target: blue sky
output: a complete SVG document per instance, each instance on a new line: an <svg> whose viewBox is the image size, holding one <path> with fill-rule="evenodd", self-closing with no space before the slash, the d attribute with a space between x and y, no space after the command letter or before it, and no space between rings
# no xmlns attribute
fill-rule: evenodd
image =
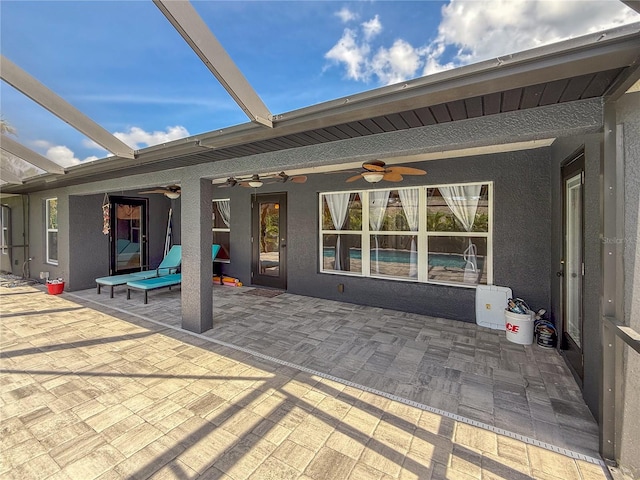
<svg viewBox="0 0 640 480"><path fill-rule="evenodd" d="M278 114L386 85L603 29L640 21L640 16L617 0L529 0L375 1L350 2L328 1L194 1L193 5L273 114ZM247 122L246 116L151 1L32 1L0 0L1 53L134 149ZM0 113L17 131L17 141L65 166L108 156L104 150L3 82L0 86Z"/></svg>

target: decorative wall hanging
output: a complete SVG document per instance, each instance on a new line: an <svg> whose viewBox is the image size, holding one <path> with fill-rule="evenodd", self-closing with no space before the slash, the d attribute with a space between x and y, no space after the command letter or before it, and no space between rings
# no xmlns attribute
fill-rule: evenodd
<svg viewBox="0 0 640 480"><path fill-rule="evenodd" d="M103 219L103 228L102 233L108 236L110 229L110 208L111 206L109 202L109 196L105 193L102 207Z"/></svg>

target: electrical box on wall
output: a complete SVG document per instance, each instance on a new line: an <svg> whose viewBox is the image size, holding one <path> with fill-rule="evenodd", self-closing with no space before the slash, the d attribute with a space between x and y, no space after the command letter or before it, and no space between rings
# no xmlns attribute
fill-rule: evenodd
<svg viewBox="0 0 640 480"><path fill-rule="evenodd" d="M505 319L504 312L507 305L507 300L512 297L512 290L507 287L488 285L478 285L476 289L476 323L481 326L494 329L505 330Z"/></svg>

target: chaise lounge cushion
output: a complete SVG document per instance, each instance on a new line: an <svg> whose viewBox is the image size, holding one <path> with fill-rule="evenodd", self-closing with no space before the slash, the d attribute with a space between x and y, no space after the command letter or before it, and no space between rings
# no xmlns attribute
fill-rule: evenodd
<svg viewBox="0 0 640 480"><path fill-rule="evenodd" d="M101 286L110 286L110 297L113 298L113 290L114 286L124 285L130 281L140 280L172 274L176 273L181 264L181 245L173 245L160 264L156 269L131 273L127 274L100 277L95 280L97 285L97 292L99 295Z"/></svg>
<svg viewBox="0 0 640 480"><path fill-rule="evenodd" d="M181 284L181 274L171 274L158 277L143 279L137 279L127 282L127 299L130 299L131 290L140 290L144 292L144 302L146 305L148 300L147 291L163 288L170 287ZM215 259L220 249L220 245L214 244L212 246L212 260Z"/></svg>

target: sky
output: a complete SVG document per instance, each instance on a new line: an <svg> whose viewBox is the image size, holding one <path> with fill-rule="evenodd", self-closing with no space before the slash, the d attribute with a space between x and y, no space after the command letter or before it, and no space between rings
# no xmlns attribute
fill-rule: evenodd
<svg viewBox="0 0 640 480"><path fill-rule="evenodd" d="M422 1L207 1L192 1L194 7L272 113L279 114L353 94L614 27L640 21L640 15L618 0L471 0ZM109 1L54 1L0 0L0 47L3 55L135 150L247 122L248 118L185 42L151 0ZM0 115L15 129L17 141L65 167L110 156L105 150L4 82L0 84Z"/></svg>

